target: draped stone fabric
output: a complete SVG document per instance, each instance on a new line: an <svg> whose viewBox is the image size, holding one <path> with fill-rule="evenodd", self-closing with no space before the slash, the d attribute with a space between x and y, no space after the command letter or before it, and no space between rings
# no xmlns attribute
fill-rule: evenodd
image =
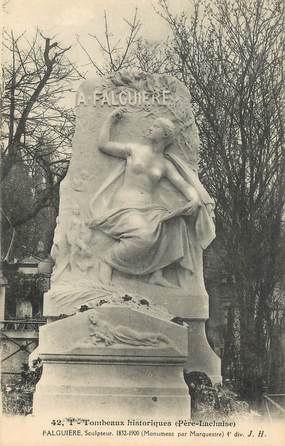
<svg viewBox="0 0 285 446"><path fill-rule="evenodd" d="M98 229L114 239L115 241L112 247L103 258L110 265L117 270L127 274L142 275L151 273L175 263L193 273L196 267L195 252L195 245L200 245L204 250L215 236L214 224L211 217L213 202L196 175L190 167L176 157L168 157L180 171L186 181L195 188L201 201L201 206L195 211L194 215L189 215L189 204L173 208L154 203L127 203L124 208L117 208L116 203L112 204L112 192L124 172L124 164L120 165L116 171L112 173L91 201L91 222L90 227ZM162 184L159 191L161 203L166 203L168 191ZM146 224L137 224L138 219Z"/></svg>

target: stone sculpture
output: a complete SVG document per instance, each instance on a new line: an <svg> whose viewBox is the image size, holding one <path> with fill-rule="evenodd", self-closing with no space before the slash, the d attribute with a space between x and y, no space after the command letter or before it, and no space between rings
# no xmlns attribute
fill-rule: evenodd
<svg viewBox="0 0 285 446"><path fill-rule="evenodd" d="M199 180L197 170L199 139L191 106L189 92L180 82L169 76L128 73L117 73L105 78L83 83L77 97L77 122L73 145L73 155L68 173L61 186L59 219L61 223L56 229L55 242L61 249L52 249L55 264L51 288L45 297L45 315L54 316L62 313L72 314L76 308L104 295L107 287L109 292L142 296L160 304L164 303L162 296L175 302L179 300L182 304L180 316L185 315L185 307L198 299L204 303L207 296L203 279L202 252L214 238L215 233L212 215L214 203ZM80 218L75 227L81 226L80 236L74 235L75 229L70 229L71 221ZM202 315L198 308L196 316Z"/></svg>
<svg viewBox="0 0 285 446"><path fill-rule="evenodd" d="M142 331L143 330L135 330L125 325L111 323L103 319L99 311L92 310L88 316L89 322L88 324L89 336L83 338L78 340L69 351L70 352L74 351L74 349L91 349L97 346L104 345L104 347L108 347L123 344L124 346L139 347L153 347L151 348L167 346L171 344L170 340L164 335L159 333Z"/></svg>
<svg viewBox="0 0 285 446"><path fill-rule="evenodd" d="M114 344L124 344L134 346L140 346L149 347L160 346L164 344L170 344L169 339L164 335L150 332L138 331L122 325L113 325L103 320L98 312L94 311L89 315L89 334L94 345L103 342L106 346L110 346Z"/></svg>
<svg viewBox="0 0 285 446"><path fill-rule="evenodd" d="M61 185L59 214L52 251L55 265L51 280L51 288L44 298L44 315L52 319L60 319L40 329L39 353L43 362L43 373L34 398L35 414L44 410L68 413L72 403L74 413L87 412L114 415L119 412L126 416L151 417L189 417L189 394L181 370L205 372L215 383L220 381L220 362L208 344L205 333L205 321L208 317L208 296L204 285L202 253L216 235L212 216L214 203L202 185L197 174L199 139L192 110L190 94L183 84L170 76L120 72L103 78L84 82L78 91L76 129L73 141L72 158L68 172Z"/></svg>
<svg viewBox="0 0 285 446"><path fill-rule="evenodd" d="M100 132L98 145L100 150L106 154L126 160L123 176L123 183L112 196L107 206L98 213L97 201L98 195L92 201L92 210L96 218L90 226L99 229L114 239L112 246L105 253L99 264L99 280L106 284L111 283L112 269L137 276L150 274L149 283L171 288L183 286L180 276L180 269L193 273L196 267L195 254L193 247L194 237L203 246L206 240L212 237L212 221L206 206L211 205L212 201L198 179L192 180L191 174L187 176L187 170L191 168L177 158L165 157L164 152L170 144L175 144L175 129L173 123L167 118L157 118L148 131L145 144L129 143L122 143L110 140L110 134L112 126L117 124L124 116L124 110L120 109L112 112L107 118ZM163 178L167 179L176 191L181 193L185 200L185 205L176 207L171 209L156 198L156 194L160 186L160 182ZM179 265L176 284L172 283L163 277L163 268L175 263ZM200 226L200 233L191 234L191 229L186 228L196 219L196 227ZM188 219L178 218L182 216L188 217ZM179 166L184 175L179 172Z"/></svg>
<svg viewBox="0 0 285 446"><path fill-rule="evenodd" d="M53 280L57 280L62 275L66 269L71 272L77 269L85 271L92 267L93 262L89 244L90 243L91 235L85 223L81 218L79 206L76 203L72 211L71 217L66 229L66 233L64 238L60 238L59 223L59 218L57 218L57 229L55 233L53 245L51 253L52 256L57 259L53 274Z"/></svg>

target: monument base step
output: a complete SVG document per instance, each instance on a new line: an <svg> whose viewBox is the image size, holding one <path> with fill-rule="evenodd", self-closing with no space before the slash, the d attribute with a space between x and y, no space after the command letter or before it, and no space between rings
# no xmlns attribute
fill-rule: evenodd
<svg viewBox="0 0 285 446"><path fill-rule="evenodd" d="M43 372L34 396L34 414L40 416L50 413L52 417L59 415L63 417L83 417L96 414L104 417L173 418L190 417L190 397L183 375L183 366L187 358L188 346L188 328L171 321L124 306L110 306L86 311L51 323L40 328L38 353L43 363Z"/></svg>
<svg viewBox="0 0 285 446"><path fill-rule="evenodd" d="M61 362L59 355L53 360L43 364L43 373L34 396L34 415L41 414L61 415L65 417L106 416L120 417L159 418L190 418L190 399L187 387L183 378L182 368L173 365L155 366L144 364L115 365L109 364L100 365L93 363L83 363Z"/></svg>

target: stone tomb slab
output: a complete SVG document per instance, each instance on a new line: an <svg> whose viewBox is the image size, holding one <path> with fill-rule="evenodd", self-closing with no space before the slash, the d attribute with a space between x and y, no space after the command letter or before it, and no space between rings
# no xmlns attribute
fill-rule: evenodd
<svg viewBox="0 0 285 446"><path fill-rule="evenodd" d="M190 413L190 401L187 387L184 381L182 368L188 353L188 339L187 328L169 321L127 307L111 306L106 305L99 309L86 311L41 327L39 351L43 364L43 375L37 387L34 399L34 414L53 413L68 416L84 416L88 414L97 414L101 416L112 416L163 417L188 417Z"/></svg>

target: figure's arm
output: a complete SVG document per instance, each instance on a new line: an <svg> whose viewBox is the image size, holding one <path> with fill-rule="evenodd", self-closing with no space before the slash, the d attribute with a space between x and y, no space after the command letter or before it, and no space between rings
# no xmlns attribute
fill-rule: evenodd
<svg viewBox="0 0 285 446"><path fill-rule="evenodd" d="M179 173L171 162L167 160L166 163L166 171L165 175L168 180L191 202L192 207L196 208L200 206L201 206L201 202L199 198L198 194L194 187L188 184Z"/></svg>
<svg viewBox="0 0 285 446"><path fill-rule="evenodd" d="M110 134L111 126L121 120L123 116L124 110L120 109L116 110L109 115L102 127L99 137L98 146L100 150L109 155L117 157L125 158L131 154L131 149L127 144L110 141Z"/></svg>

